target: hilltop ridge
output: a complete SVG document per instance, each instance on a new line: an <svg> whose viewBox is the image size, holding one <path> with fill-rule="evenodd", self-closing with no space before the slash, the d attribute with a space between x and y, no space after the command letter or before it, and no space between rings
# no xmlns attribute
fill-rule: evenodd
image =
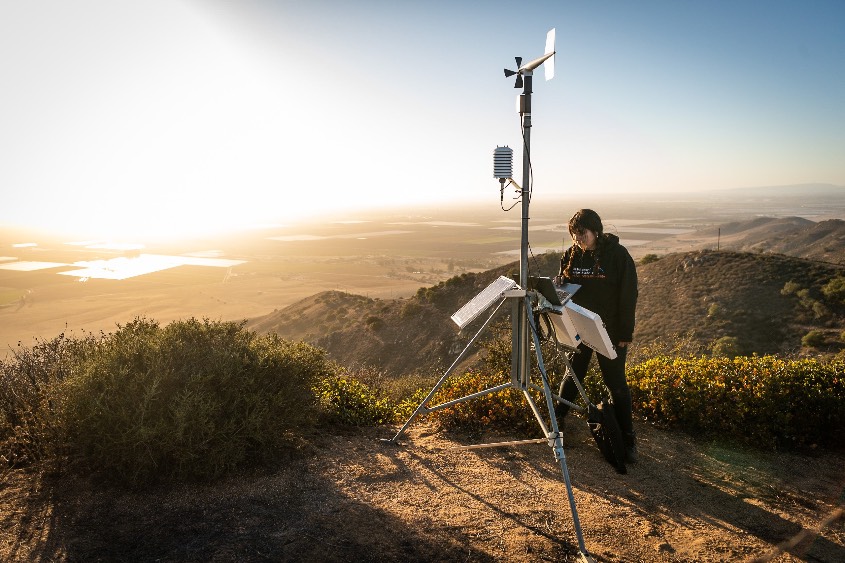
<svg viewBox="0 0 845 563"><path fill-rule="evenodd" d="M801 353L802 339L811 329L826 334L824 347L813 352L839 353L845 345L838 336L845 327L845 304L827 300L820 289L836 277L845 275L845 267L781 255L726 251L696 251L671 254L638 267L640 290L634 344L645 345L670 336L693 332L695 341L705 350L722 338L733 338L734 349L742 354ZM454 359L481 323L478 319L461 333L448 317L496 278L517 270L517 262L480 273L463 274L429 288L421 288L413 298L399 300L383 300L336 292L324 292L275 312L249 321L249 326L259 332L274 331L284 338L301 339L326 349L332 358L349 365L373 365L397 376L417 370L442 368ZM553 276L559 265L560 253L545 253L531 261L532 272ZM790 281L797 288L790 293L783 290Z"/></svg>
<svg viewBox="0 0 845 563"><path fill-rule="evenodd" d="M709 247L730 250L776 254L783 254L795 257L838 264L845 264L845 221L838 219L830 219L817 222L797 216L789 216L780 218L760 217L749 220L731 222L683 235L677 236L678 240L698 243L709 241Z"/></svg>

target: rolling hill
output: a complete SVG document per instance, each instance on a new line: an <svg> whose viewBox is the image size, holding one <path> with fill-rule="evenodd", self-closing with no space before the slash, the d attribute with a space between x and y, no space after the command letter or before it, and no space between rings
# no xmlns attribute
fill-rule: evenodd
<svg viewBox="0 0 845 563"><path fill-rule="evenodd" d="M774 253L838 264L845 264L845 221L838 219L832 219L816 222L804 218L792 216L783 218L761 217L744 221L733 222L679 236L678 241L706 241L711 248L740 251Z"/></svg>
<svg viewBox="0 0 845 563"><path fill-rule="evenodd" d="M734 349L744 354L795 353L802 351L802 338L811 330L821 331L823 344L807 353L838 353L845 345L840 336L845 326L845 304L828 299L821 290L831 279L845 274L842 266L780 255L727 251L696 251L670 254L652 262L639 265L640 292L635 345L645 345L672 335L692 333L694 341L705 349L724 337L733 338ZM517 262L481 273L457 276L430 288L422 288L411 299L379 300L335 291L325 292L249 322L249 327L259 332L273 331L285 338L303 340L326 349L330 357L346 365L374 365L392 376L447 367L472 337L484 318L476 320L461 333L448 317L500 275L508 275L518 269ZM531 271L550 276L557 272L560 254L548 252L531 261Z"/></svg>

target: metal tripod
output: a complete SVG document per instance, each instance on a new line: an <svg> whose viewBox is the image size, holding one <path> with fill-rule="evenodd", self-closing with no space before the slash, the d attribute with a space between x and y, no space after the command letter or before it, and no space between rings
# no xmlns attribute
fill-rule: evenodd
<svg viewBox="0 0 845 563"><path fill-rule="evenodd" d="M510 388L521 390L546 438L530 441L535 442L546 441L553 450L564 477L581 559L586 562L594 561L585 547L567 466L560 432L554 409L555 400L580 410L585 409L560 397L563 386L556 396L552 392L542 356L540 337L534 319L532 304L543 301L536 291L528 291L528 228L532 181L531 176L530 138L532 126L531 115L531 101L534 69L548 61L546 79L553 77L554 33L554 28L547 35L545 54L523 65L520 57L516 58L518 71L505 70L505 76L518 75L515 87L524 89L518 100L523 142L523 169L521 194L522 206L519 286L503 292L500 301L490 316L403 426L389 442L395 443L418 415L443 409L458 403ZM467 354L471 347L490 323L503 303L508 300L512 303L512 332L511 381L479 392L428 408L428 403ZM540 376L540 385L531 381L529 340L532 339ZM548 425L530 392L543 392L549 419ZM566 356L566 374L564 378L572 376L585 402L590 405L585 393ZM468 447L489 447L515 444L507 443L477 445Z"/></svg>
<svg viewBox="0 0 845 563"><path fill-rule="evenodd" d="M568 355L564 355L566 372L557 395L553 393L542 355L540 336L533 315L526 312L533 311L532 302L538 299L537 292L518 289L506 290L491 314L459 355L393 438L387 441L395 444L417 416L438 411L457 404L510 388L521 390L546 438L539 439L472 445L461 448L470 449L546 442L553 450L555 458L560 465L566 489L581 560L587 562L594 562L585 545L566 461L562 440L554 407L556 402L564 403L575 409L585 411L584 407L563 399L560 395L566 378L572 377L583 400L589 406L589 401L582 385L573 372ZM530 369L521 370L513 369L511 381L453 400L433 406L427 405L466 356L473 345L495 317L500 308L508 300L512 300L513 322L514 326L521 320L514 317L524 314L526 323L530 328L541 384L531 381ZM549 419L548 425L530 390L542 392L545 401Z"/></svg>

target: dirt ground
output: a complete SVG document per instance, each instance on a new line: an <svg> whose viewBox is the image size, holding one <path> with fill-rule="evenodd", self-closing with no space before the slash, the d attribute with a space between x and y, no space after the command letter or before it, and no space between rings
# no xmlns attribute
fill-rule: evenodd
<svg viewBox="0 0 845 563"><path fill-rule="evenodd" d="M274 469L204 485L183 485L143 491L125 491L92 478L50 478L26 472L6 473L0 482L0 554L2 561L215 561L219 562L304 561L578 561L579 549L561 467L546 444L458 450L456 446L517 438L501 435L472 438L448 435L419 422L396 445L379 440L392 437L396 428L324 428L308 436L301 452ZM565 428L564 451L586 548L598 562L845 561L845 496L845 453L808 455L764 453L695 442L686 436L638 424L641 460L622 476L601 458L584 422L572 417Z"/></svg>

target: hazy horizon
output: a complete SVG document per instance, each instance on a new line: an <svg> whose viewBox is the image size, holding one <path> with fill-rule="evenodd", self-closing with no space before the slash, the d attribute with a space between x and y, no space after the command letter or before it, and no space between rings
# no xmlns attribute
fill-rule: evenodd
<svg viewBox="0 0 845 563"><path fill-rule="evenodd" d="M278 218L273 220L225 224L215 228L200 228L179 233L169 232L114 232L110 229L84 226L23 225L7 222L0 224L0 229L46 238L50 240L62 240L67 244L97 243L117 247L121 245L134 245L143 250L145 242L153 246L184 243L193 240L213 239L229 236L249 236L253 233L304 228L318 224L363 223L382 220L390 216L425 216L432 220L461 221L468 215L498 216L501 221L519 223L521 219L521 204L517 193L510 193L500 202L498 184L483 199L446 202L429 201L413 204L373 205L326 211L312 210L297 217ZM749 213L749 205L759 205L759 216L783 217L783 209L812 220L845 219L845 187L828 184L806 184L788 186L755 186L674 193L647 192L643 193L601 193L584 196L576 194L547 193L537 190L532 197L530 211L532 219L548 220L552 217L564 222L566 214L586 206L601 211L611 209L613 214L646 217L650 205L686 205L696 202L720 216L724 216L733 207L741 214ZM806 204L798 208L789 207L798 199Z"/></svg>
<svg viewBox="0 0 845 563"><path fill-rule="evenodd" d="M495 198L481 207L407 207L375 213L347 214L223 235L155 240L140 238L119 242L103 237L92 239L49 237L31 230L22 233L0 226L0 357L11 352L19 342L25 345L69 331L110 331L140 315L163 323L190 317L235 320L256 318L331 289L375 298L392 299L412 297L421 287L429 287L465 272L485 271L518 260L521 234L519 207L505 214ZM553 201L537 195L532 201L528 238L532 255L561 250L570 243L566 228L568 217L582 205L595 203L607 231L618 235L636 260L650 253L660 255L719 246L717 226L746 221L744 229L755 228L761 215L784 219L775 225L798 227L827 219L845 220L845 189L839 197L776 197L763 197L751 191L745 196L650 200L644 198L607 200L573 198ZM829 238L822 250L842 247ZM834 237L842 227L830 224ZM764 239L775 245L779 235Z"/></svg>

